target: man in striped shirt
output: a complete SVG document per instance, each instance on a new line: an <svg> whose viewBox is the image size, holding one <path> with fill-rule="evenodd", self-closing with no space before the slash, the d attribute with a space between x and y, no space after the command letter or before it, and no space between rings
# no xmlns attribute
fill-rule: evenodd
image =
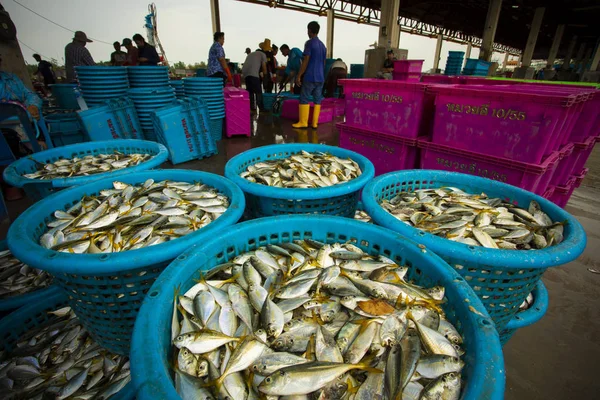
<svg viewBox="0 0 600 400"><path fill-rule="evenodd" d="M74 67L79 66L93 66L95 63L89 51L85 47L87 43L92 42L92 40L88 39L86 34L81 31L77 31L74 36L73 41L65 46L65 66L67 82L71 82L75 80L75 74Z"/></svg>

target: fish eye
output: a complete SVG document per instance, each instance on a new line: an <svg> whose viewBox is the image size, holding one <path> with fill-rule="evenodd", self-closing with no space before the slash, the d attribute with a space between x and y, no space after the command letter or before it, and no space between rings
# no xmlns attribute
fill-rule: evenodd
<svg viewBox="0 0 600 400"><path fill-rule="evenodd" d="M264 380L268 383L269 383L273 380L269 377L268 377Z"/></svg>
<svg viewBox="0 0 600 400"><path fill-rule="evenodd" d="M290 344L293 344L294 342L293 338L290 338L289 342L290 340Z"/></svg>
<svg viewBox="0 0 600 400"><path fill-rule="evenodd" d="M182 335L178 335L180 336L177 336L176 340L179 341L183 340L183 336Z"/></svg>
<svg viewBox="0 0 600 400"><path fill-rule="evenodd" d="M267 369L267 366L265 365L262 366L263 371Z"/></svg>
<svg viewBox="0 0 600 400"><path fill-rule="evenodd" d="M458 362L460 360L456 357L454 357L451 359L455 362Z"/></svg>

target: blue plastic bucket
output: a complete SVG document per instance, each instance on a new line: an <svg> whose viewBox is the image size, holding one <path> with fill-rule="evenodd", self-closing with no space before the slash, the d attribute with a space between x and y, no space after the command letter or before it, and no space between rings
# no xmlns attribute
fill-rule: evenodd
<svg viewBox="0 0 600 400"><path fill-rule="evenodd" d="M174 170L155 170L130 173L118 176L120 181L131 184L142 184L148 179L193 182L201 182L213 187L230 199L230 206L226 212L206 227L181 238L146 248L118 253L94 254L74 254L58 252L46 249L39 245L39 239L46 229L45 223L57 209L64 210L70 207L84 196L93 196L102 190L112 188L114 179L110 177L61 191L29 208L12 224L8 234L8 244L15 257L33 267L50 271L55 277L55 283L69 294L69 302L92 336L99 344L118 354L128 354L131 334L137 313L146 294L157 277L171 261L193 245L207 240L238 221L243 212L245 202L241 190L234 184L222 176L198 171Z"/></svg>
<svg viewBox="0 0 600 400"><path fill-rule="evenodd" d="M14 162L5 169L3 175L6 182L13 186L23 188L28 196L35 201L42 199L60 190L75 186L79 186L103 179L113 179L119 176L152 169L157 167L167 160L168 154L165 147L156 143L140 140L108 140L110 141L81 143L52 149L36 153ZM132 167L105 173L83 176L47 180L26 178L22 175L37 171L37 163L43 164L56 161L65 158L81 157L98 154L112 154L115 150L125 154L144 153L154 155L151 159Z"/></svg>
<svg viewBox="0 0 600 400"><path fill-rule="evenodd" d="M76 84L51 84L50 88L59 108L68 109L73 109L71 110L79 109L75 92Z"/></svg>
<svg viewBox="0 0 600 400"><path fill-rule="evenodd" d="M440 256L457 270L474 289L483 302L494 321L498 330L502 331L518 311L520 306L530 292L534 290L543 273L550 267L562 265L574 260L584 251L587 239L584 229L574 217L550 201L525 190L493 180L465 174L433 170L407 170L389 173L378 177L364 187L362 198L365 210L378 225L384 226L422 244ZM470 193L485 193L491 197L499 197L526 208L532 200L536 200L553 221L566 221L563 243L541 250L499 250L470 246L448 240L412 227L400 221L383 209L378 203L383 199L390 199L400 192L426 188L437 188L447 186L456 187Z"/></svg>
<svg viewBox="0 0 600 400"><path fill-rule="evenodd" d="M448 319L457 327L464 338L465 354L465 366L462 372L463 385L461 400L500 400L504 397L505 373L503 356L498 336L492 322L480 301L466 282L434 253L422 251L418 244L380 227L348 219L328 216L285 216L255 220L235 225L207 242L199 243L174 260L155 282L145 300L135 325L131 350L132 377L137 399L179 399L171 377L171 324L173 308L173 291L177 286L182 293L189 289L202 274L244 252L253 250L260 246L309 238L329 243L350 241L372 255L383 254L410 269L406 277L418 284L427 286L442 285L446 288L447 302L442 306Z"/></svg>
<svg viewBox="0 0 600 400"><path fill-rule="evenodd" d="M356 210L360 192L363 188L374 176L374 166L366 157L351 151L332 146L313 144L281 144L260 147L249 150L237 155L228 161L225 168L225 175L240 187L246 195L248 217L252 218L288 214L322 214L335 215L353 218ZM359 177L350 181L328 187L304 189L270 187L249 181L239 176L248 166L263 161L285 158L302 151L313 152L325 152L341 158L350 158L360 166L362 173Z"/></svg>

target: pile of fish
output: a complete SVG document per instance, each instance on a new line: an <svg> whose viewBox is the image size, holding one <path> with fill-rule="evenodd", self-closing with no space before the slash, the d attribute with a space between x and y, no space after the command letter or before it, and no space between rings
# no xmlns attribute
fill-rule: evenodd
<svg viewBox="0 0 600 400"><path fill-rule="evenodd" d="M370 215L366 212L362 210L357 210L355 213L354 219L358 220L363 222L372 223L372 219Z"/></svg>
<svg viewBox="0 0 600 400"><path fill-rule="evenodd" d="M527 210L498 198L490 198L485 193L471 194L454 187L443 187L436 189L422 189L411 192L401 192L390 200L385 199L379 203L382 208L399 220L413 227L450 240L473 246L482 246L488 248L518 250L541 249L560 243L563 239L563 222L553 222L536 201L532 200Z"/></svg>
<svg viewBox="0 0 600 400"><path fill-rule="evenodd" d="M48 272L33 268L21 262L13 256L10 250L0 251L0 300L28 293L49 286L52 282L53 277Z"/></svg>
<svg viewBox="0 0 600 400"><path fill-rule="evenodd" d="M349 158L343 159L328 153L311 153L304 151L300 153L284 158L272 160L262 161L248 167L240 176L252 182L269 186L287 188L312 188L327 187L344 183L356 178L362 174L360 167L357 163Z"/></svg>
<svg viewBox="0 0 600 400"><path fill-rule="evenodd" d="M84 197L66 211L59 210L54 213L55 218L47 223L49 230L41 236L40 243L43 247L61 252L80 253L100 253L121 252L160 244L189 234L204 227L222 215L229 207L229 199L214 188L201 183L163 181L159 182L149 179L141 185L130 185L122 182L114 181L112 189L103 190L97 195Z"/></svg>
<svg viewBox="0 0 600 400"><path fill-rule="evenodd" d="M48 320L20 335L18 342L10 351L6 349L0 352L0 387L2 399L107 399L118 392L130 382L130 367L128 358L110 353L95 343L70 308L66 307L49 313Z"/></svg>
<svg viewBox="0 0 600 400"><path fill-rule="evenodd" d="M22 175L29 179L40 179L45 180L85 176L114 171L140 164L154 157L149 154L138 154L140 153L126 154L116 151L112 154L105 154L89 155L82 157L66 158L62 158L54 162L44 164L39 162L33 158L31 158L37 165L37 172Z"/></svg>
<svg viewBox="0 0 600 400"><path fill-rule="evenodd" d="M445 317L440 305L446 300L444 287L423 288L405 280L408 269L383 256L372 257L353 244L325 244L314 240L306 239L262 248L237 256L230 262L216 267L181 296L176 290L172 320L173 370L176 390L183 399L370 399L458 399L461 391L461 371L464 365L461 335Z"/></svg>

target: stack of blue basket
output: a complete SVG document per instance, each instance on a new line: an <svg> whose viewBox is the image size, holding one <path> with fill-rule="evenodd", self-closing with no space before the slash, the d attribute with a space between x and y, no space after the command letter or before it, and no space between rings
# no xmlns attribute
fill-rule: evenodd
<svg viewBox="0 0 600 400"><path fill-rule="evenodd" d="M129 83L127 71L127 67L82 66L75 67L80 89L84 99L88 107L94 107L103 105L105 101L126 95L129 88Z"/></svg>
<svg viewBox="0 0 600 400"><path fill-rule="evenodd" d="M174 89L176 97L179 99L181 99L185 97L185 93L184 89L183 80L170 80L169 82L170 86Z"/></svg>
<svg viewBox="0 0 600 400"><path fill-rule="evenodd" d="M169 86L168 66L131 66L131 67L127 67L130 86L132 88L164 88Z"/></svg>
<svg viewBox="0 0 600 400"><path fill-rule="evenodd" d="M350 67L350 74L349 78L355 79L359 79L363 78L364 74L364 64L351 64Z"/></svg>
<svg viewBox="0 0 600 400"><path fill-rule="evenodd" d="M490 67L492 63L484 60L476 59L467 59L465 67L462 73L463 75L476 76L487 76Z"/></svg>
<svg viewBox="0 0 600 400"><path fill-rule="evenodd" d="M459 51L449 51L449 56L448 56L444 74L447 75L460 75L460 71L462 67L465 54L465 52Z"/></svg>
<svg viewBox="0 0 600 400"><path fill-rule="evenodd" d="M223 127L223 120L225 116L225 110L223 86L223 81L221 78L198 77L184 79L184 90L186 96L199 97L203 99L208 107L211 127L211 133L216 141L221 140Z"/></svg>
<svg viewBox="0 0 600 400"><path fill-rule="evenodd" d="M140 124L146 139L147 140L157 141L152 118L152 113L161 108L170 105L175 99L175 95L173 89L168 85L164 88L138 88L130 89L127 95L133 102L135 106Z"/></svg>

